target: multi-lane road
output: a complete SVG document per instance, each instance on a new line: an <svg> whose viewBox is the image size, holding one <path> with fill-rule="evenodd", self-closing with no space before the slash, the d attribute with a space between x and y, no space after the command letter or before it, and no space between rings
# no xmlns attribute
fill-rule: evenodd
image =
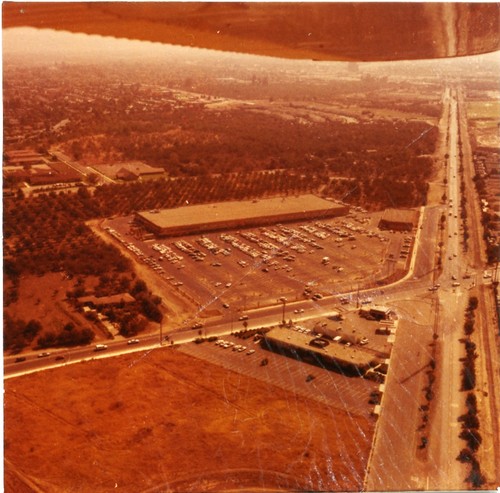
<svg viewBox="0 0 500 493"><path fill-rule="evenodd" d="M460 490L468 487L464 480L468 472L467 466L455 460L465 443L459 439L460 427L458 417L465 412L464 393L460 391L463 348L459 340L463 335L463 321L470 290L482 281L482 265L476 261L478 251L464 251L461 212L461 150L459 136L465 141L467 132L460 131L459 108L460 101L456 90L447 89L444 98L445 109L443 126L447 131L446 201L442 205L427 207L424 213L423 230L414 275L418 280L431 270L432 276L428 277L436 288L430 292L432 307L426 330L419 331L418 338L412 341L412 335L399 331L391 357L391 366L382 403L382 414L378 422L364 488L369 491L430 489L435 490ZM422 432L421 410L423 390L429 383L425 377L430 357L435 358L437 379L433 386L434 398L430 403L430 421L426 423ZM396 298L411 284L410 280L399 286L394 294ZM489 347L478 347L485 359L489 361ZM469 229L480 228L480 224L469 219ZM402 375L420 375L420 378L404 379ZM424 436L427 441L424 448L417 439ZM443 215L445 227L441 234L439 226ZM415 291L412 298L416 301L422 296ZM441 266L436 262L441 251ZM492 411L495 421L497 408ZM418 310L414 309L414 316L418 316ZM466 187L473 186L471 181Z"/></svg>

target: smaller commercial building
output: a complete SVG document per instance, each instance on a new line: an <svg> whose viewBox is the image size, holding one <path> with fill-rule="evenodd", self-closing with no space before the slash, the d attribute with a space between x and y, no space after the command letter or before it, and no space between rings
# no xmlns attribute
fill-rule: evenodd
<svg viewBox="0 0 500 493"><path fill-rule="evenodd" d="M43 155L36 151L31 149L26 149L24 150L12 150L4 152L4 156L5 164L9 166L18 166L20 167L43 163L45 162Z"/></svg>
<svg viewBox="0 0 500 493"><path fill-rule="evenodd" d="M383 215L378 224L379 229L385 230L406 231L410 231L417 226L419 214L417 210L411 209L386 209L383 214Z"/></svg>
<svg viewBox="0 0 500 493"><path fill-rule="evenodd" d="M101 297L97 297L92 295L88 296L81 297L77 299L78 303L83 306L88 306L96 308L100 308L108 306L114 306L135 303L136 301L134 297L128 293L121 293L113 295Z"/></svg>
<svg viewBox="0 0 500 493"><path fill-rule="evenodd" d="M135 161L131 162L119 163L111 165L95 165L94 168L111 179L116 179L126 181L132 181L137 180L140 178L159 178L164 176L164 169L150 166L140 161Z"/></svg>
<svg viewBox="0 0 500 493"><path fill-rule="evenodd" d="M347 376L363 376L368 369L376 367L381 361L368 352L359 347L343 344L320 337L313 337L309 335L284 328L275 328L265 334L262 343L263 347L273 351L293 358L300 361L304 361L315 365L327 368Z"/></svg>
<svg viewBox="0 0 500 493"><path fill-rule="evenodd" d="M374 306L361 307L359 311L360 316L377 320L390 320L393 310L385 306L373 305Z"/></svg>

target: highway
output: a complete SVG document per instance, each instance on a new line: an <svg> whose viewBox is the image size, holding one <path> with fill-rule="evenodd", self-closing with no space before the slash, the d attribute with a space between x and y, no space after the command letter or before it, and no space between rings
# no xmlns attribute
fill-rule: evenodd
<svg viewBox="0 0 500 493"><path fill-rule="evenodd" d="M412 312L416 320L427 318L427 327L419 331L418 336L399 330L391 356L391 365L382 402L382 412L378 421L371 455L365 480L365 491L394 490L460 490L468 487L464 481L469 467L455 460L465 443L459 439L460 427L458 417L465 412L464 403L465 395L460 391L463 348L459 340L463 335L463 321L470 290L482 280L478 264L469 252L464 252L460 205L459 104L456 92L449 89L445 92L444 103L448 107L444 110L448 160L446 179L446 203L425 208L423 229L413 278L398 287L385 288L385 292L401 298L405 290L416 302L419 298L418 292L408 293L409 287L417 278L416 285L421 285L422 276L438 287L429 293L431 307L430 314L416 307ZM436 379L433 389L435 397L429 404L428 422L423 423L419 407L426 403L423 390L429 383L425 375L430 358L436 358ZM442 262L440 268L432 252L439 252L441 215L446 223L442 237ZM427 446L421 447L418 437L427 439ZM470 229L480 229L477 223L468 224ZM401 379L402 374L415 377Z"/></svg>

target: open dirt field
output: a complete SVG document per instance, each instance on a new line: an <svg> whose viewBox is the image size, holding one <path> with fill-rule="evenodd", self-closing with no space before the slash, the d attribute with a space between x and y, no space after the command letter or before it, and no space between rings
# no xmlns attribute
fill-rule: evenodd
<svg viewBox="0 0 500 493"><path fill-rule="evenodd" d="M27 322L32 319L39 320L42 324L43 330L38 335L42 335L49 330L59 332L67 323L73 323L77 328L92 327L94 326L74 309L66 300L66 293L74 287L76 279L68 280L63 273L49 273L43 276L23 276L20 283L18 300L7 307L6 312L15 318L19 318ZM91 287L97 285L97 278L89 275L86 279L86 286ZM96 330L96 337L103 337L100 332ZM35 345L37 339L36 337L31 346Z"/></svg>
<svg viewBox="0 0 500 493"><path fill-rule="evenodd" d="M219 491L244 488L254 491L259 488L343 491L361 489L375 423L300 397L271 385L220 368L170 349L164 349L74 365L5 381L5 491L100 492L178 491L183 492Z"/></svg>

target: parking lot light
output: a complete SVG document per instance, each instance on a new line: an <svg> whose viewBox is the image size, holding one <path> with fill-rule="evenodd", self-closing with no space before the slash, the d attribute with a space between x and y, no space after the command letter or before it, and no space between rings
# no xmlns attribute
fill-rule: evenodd
<svg viewBox="0 0 500 493"><path fill-rule="evenodd" d="M285 325L285 313L287 298L285 297L281 297L277 300L283 304L282 317L282 325Z"/></svg>

